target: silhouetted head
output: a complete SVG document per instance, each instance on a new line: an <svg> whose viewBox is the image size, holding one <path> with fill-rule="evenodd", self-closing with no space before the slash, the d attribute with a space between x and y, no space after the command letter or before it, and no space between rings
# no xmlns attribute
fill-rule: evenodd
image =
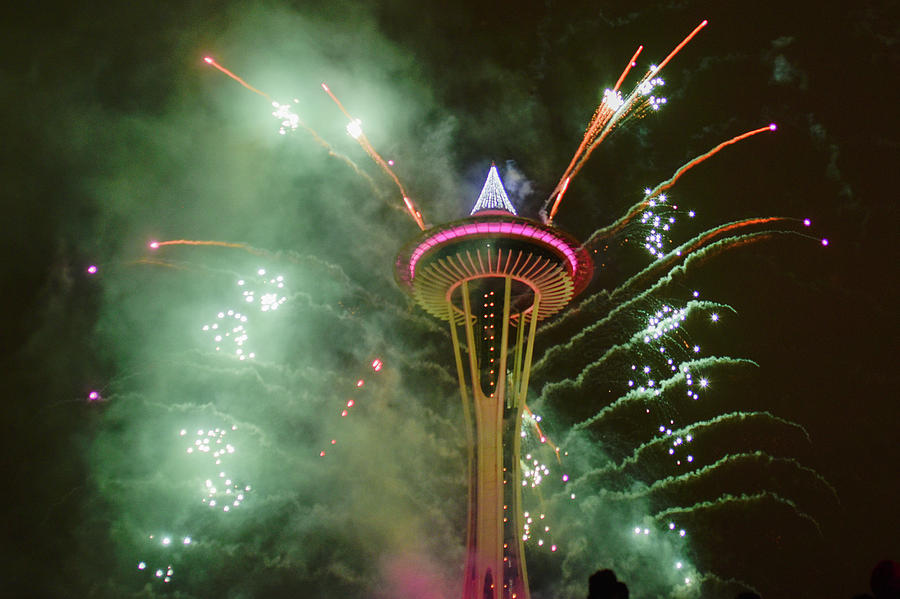
<svg viewBox="0 0 900 599"><path fill-rule="evenodd" d="M761 599L760 595L754 592L750 591L745 591L740 593L736 597L736 599Z"/></svg>
<svg viewBox="0 0 900 599"><path fill-rule="evenodd" d="M596 572L589 577L589 590L588 599L599 599L608 597L617 582L617 579L613 571L608 569L604 569Z"/></svg>
<svg viewBox="0 0 900 599"><path fill-rule="evenodd" d="M629 599L629 592L627 586L623 583L618 581L613 571L608 569L596 571L589 579L589 592L588 599Z"/></svg>
<svg viewBox="0 0 900 599"><path fill-rule="evenodd" d="M629 591L626 585L622 582L616 582L608 599L629 599Z"/></svg>

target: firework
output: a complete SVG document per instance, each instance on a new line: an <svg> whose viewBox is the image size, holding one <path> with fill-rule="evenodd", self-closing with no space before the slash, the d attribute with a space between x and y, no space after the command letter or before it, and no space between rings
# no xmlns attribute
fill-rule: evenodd
<svg viewBox="0 0 900 599"><path fill-rule="evenodd" d="M596 110L587 128L583 139L557 185L545 203L542 212L547 212L546 221L551 224L570 181L580 170L596 147L618 126L623 124L630 118L642 116L647 110L657 110L666 102L665 98L658 98L652 93L655 88L665 83L657 74L707 23L705 19L683 40L670 53L658 66L651 67L647 73L636 85L633 91L627 96L623 98L618 90L644 46L639 47L628 63L613 89L604 91L603 100Z"/></svg>
<svg viewBox="0 0 900 599"><path fill-rule="evenodd" d="M237 430L236 424L228 428L220 427L197 430L193 440L185 449L186 454L205 458L205 462L212 471L208 477L203 481L200 501L203 505L227 513L241 506L252 492L252 486L237 480L225 470L225 462L236 453L236 446L225 440L230 433ZM187 430L182 428L178 436L183 437L187 436Z"/></svg>
<svg viewBox="0 0 900 599"><path fill-rule="evenodd" d="M194 544L191 536L176 536L166 533L160 534L150 534L145 537L145 552L152 554L154 558L146 557L137 562L136 567L137 571L148 574L151 579L164 584L169 584L175 580L175 569L174 565L183 555L183 550Z"/></svg>
<svg viewBox="0 0 900 599"><path fill-rule="evenodd" d="M643 49L643 45L640 45L635 52L627 64L616 83L612 90L614 93L618 91L621 85L624 81L631 69L636 66L636 60L640 54Z"/></svg>
<svg viewBox="0 0 900 599"><path fill-rule="evenodd" d="M670 178L660 183L654 188L645 190L645 194L641 201L630 207L624 215L609 226L597 230L585 241L585 245L596 245L598 241L612 236L619 232L634 220L644 209L654 206L655 202L664 203L666 199L663 193L668 190L687 172L715 155L728 146L767 131L772 132L777 130L777 126L773 123L766 126L755 129L733 137L719 144L710 150L694 158L678 168Z"/></svg>
<svg viewBox="0 0 900 599"><path fill-rule="evenodd" d="M148 242L147 247L152 250L156 250L162 247L169 246L202 246L219 247L240 249L255 255L264 255L264 253L251 247L246 244L220 241L204 240L197 240L180 239L163 241L152 240Z"/></svg>
<svg viewBox="0 0 900 599"><path fill-rule="evenodd" d="M348 134L355 139L370 157L393 181L399 190L407 211L421 230L425 230L422 214L409 197L402 184L387 162L378 153L371 144L363 132L361 126L361 120L351 116L344 106L324 81L320 86L333 101L347 118L349 122L347 128Z"/></svg>
<svg viewBox="0 0 900 599"><path fill-rule="evenodd" d="M353 409L357 405L358 395L366 384L364 378L358 378L352 386L352 392L355 396L342 400L339 413L341 419L348 417ZM384 368L384 362L379 358L374 358L369 365L372 372L378 373ZM328 453L327 448L321 448L318 454L319 457L324 458ZM339 443L336 437L330 439L330 445L335 446Z"/></svg>
<svg viewBox="0 0 900 599"><path fill-rule="evenodd" d="M257 94L270 101L272 101L271 96L247 83L246 81L218 63L211 57L208 56L203 59L205 63L209 64L232 79L240 84L245 88Z"/></svg>
<svg viewBox="0 0 900 599"><path fill-rule="evenodd" d="M241 289L240 301L246 310L231 308L217 312L215 320L202 326L202 331L210 335L216 352L226 349L240 360L253 359L257 356L255 351L249 351L244 347L250 337L248 327L252 326L247 310L264 313L276 310L286 302L285 289L285 277L281 275L269 276L265 268L259 268L252 279L241 278L236 281L236 286Z"/></svg>

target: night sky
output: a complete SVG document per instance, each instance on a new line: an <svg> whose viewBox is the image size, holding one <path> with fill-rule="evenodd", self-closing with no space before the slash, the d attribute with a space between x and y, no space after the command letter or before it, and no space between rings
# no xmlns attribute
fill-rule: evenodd
<svg viewBox="0 0 900 599"><path fill-rule="evenodd" d="M680 212L671 236L676 245L724 223L751 217L796 217L763 239L698 256L650 294L602 320L614 305L608 294L651 262L634 227L598 245L595 279L583 296L539 334L529 401L549 437L569 453L560 465L536 442L534 451L552 472L525 504L551 522L545 545L528 542L528 563L534 598L585 597L588 574L612 567L636 597L731 597L748 588L768 597L848 597L867 591L871 568L882 559L900 560L900 414L893 385L897 332L898 3L763 3L407 2L124 3L102 9L83 3L17 5L0 25L4 235L2 358L4 487L1 595L13 597L289 597L452 598L457 594L465 550L465 450L447 328L426 315L393 283L393 260L417 231L392 182L345 132L346 119L319 86L326 80L433 225L467 215L493 160L520 214L534 218L568 164L594 110L639 44L644 46L630 84L705 18L710 24L663 70L665 108L617 129L572 181L555 223L582 240L611 222L684 163L732 136L776 122L779 128L730 147L684 176L668 195ZM710 380L696 403L680 392L601 413L628 390L629 366L657 360L636 344L601 360L607 349L626 343L662 305L686 306L696 289L702 302L683 324L678 343L701 346L695 376ZM301 128L281 136L269 103L203 62L207 54L280 102L290 102L321 142ZM692 465L674 463L657 425L693 434ZM218 240L234 247L177 245L148 249L150 240ZM205 326L227 322L245 328L219 343ZM640 282L644 290L668 272L662 269Z"/></svg>

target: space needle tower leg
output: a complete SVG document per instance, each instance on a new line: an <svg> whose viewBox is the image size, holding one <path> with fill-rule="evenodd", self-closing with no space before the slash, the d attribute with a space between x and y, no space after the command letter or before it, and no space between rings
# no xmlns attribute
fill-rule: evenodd
<svg viewBox="0 0 900 599"><path fill-rule="evenodd" d="M451 319L451 332L466 426L469 483L467 541L468 551L463 589L463 599L528 599L527 580L522 553L521 527L519 522L520 500L519 431L528 374L527 365L533 345L536 320L531 318L526 349L524 336L521 331L516 335L515 360L509 359L512 278L494 276L488 283L473 286L464 280L459 287L471 390L465 379L462 351L455 317ZM481 310L473 311L473 302L481 302ZM510 365L513 369L508 385L506 376ZM454 306L448 301L448 310L453 314ZM526 324L520 315L520 329Z"/></svg>

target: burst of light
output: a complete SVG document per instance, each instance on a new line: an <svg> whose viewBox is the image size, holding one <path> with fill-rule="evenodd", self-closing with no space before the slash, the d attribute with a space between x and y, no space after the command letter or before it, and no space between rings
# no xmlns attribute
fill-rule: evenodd
<svg viewBox="0 0 900 599"><path fill-rule="evenodd" d="M602 103L609 107L610 110L615 111L621 107L624 101L620 92L607 89L604 90Z"/></svg>
<svg viewBox="0 0 900 599"><path fill-rule="evenodd" d="M228 512L233 507L239 507L245 499L244 491L249 492L251 487L238 482L224 470L218 470L218 478L225 479L215 483L212 477L205 480L201 502L211 508L224 504L223 511ZM207 430L201 429L197 431L197 437L187 449L187 453L191 454L195 453L206 456L207 464L220 467L227 458L237 452L235 446L226 440L227 435L238 428L233 425L230 430L219 427ZM186 546L192 542L191 537L185 536L182 541Z"/></svg>
<svg viewBox="0 0 900 599"><path fill-rule="evenodd" d="M88 400L91 401L97 401L101 399L101 396L99 392L95 391L91 391L88 395Z"/></svg>
<svg viewBox="0 0 900 599"><path fill-rule="evenodd" d="M148 245L149 248L154 250L159 248L161 244L157 241L150 241Z"/></svg>
<svg viewBox="0 0 900 599"><path fill-rule="evenodd" d="M827 246L829 245L829 241L827 238L823 238L821 241L821 245L823 246Z"/></svg>
<svg viewBox="0 0 900 599"><path fill-rule="evenodd" d="M346 128L349 135L354 139L359 139L362 134L361 123L361 119L352 119L348 124Z"/></svg>
<svg viewBox="0 0 900 599"><path fill-rule="evenodd" d="M288 103L283 104L273 101L272 105L275 109L272 114L280 123L279 134L286 135L288 132L296 130L301 124L299 115L293 111L292 105ZM293 103L298 104L298 100L294 98Z"/></svg>
<svg viewBox="0 0 900 599"><path fill-rule="evenodd" d="M98 267L95 265L89 265L86 270L88 274L96 274L98 271Z"/></svg>

